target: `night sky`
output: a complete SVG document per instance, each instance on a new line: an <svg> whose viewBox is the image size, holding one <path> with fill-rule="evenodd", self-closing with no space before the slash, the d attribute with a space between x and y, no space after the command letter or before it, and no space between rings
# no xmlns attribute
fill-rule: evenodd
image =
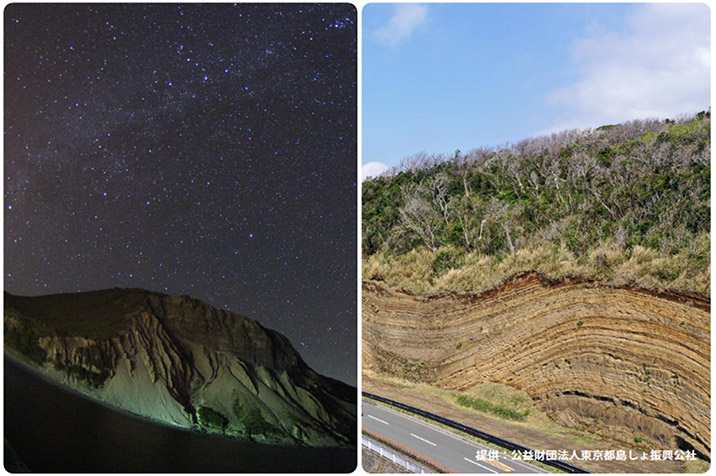
<svg viewBox="0 0 716 476"><path fill-rule="evenodd" d="M355 384L357 340L357 224L356 9L348 4L81 5L12 5L5 8L4 185L4 286L11 294L32 295L121 287L137 287L175 295L185 294L252 318L286 335L311 367L321 373Z"/></svg>

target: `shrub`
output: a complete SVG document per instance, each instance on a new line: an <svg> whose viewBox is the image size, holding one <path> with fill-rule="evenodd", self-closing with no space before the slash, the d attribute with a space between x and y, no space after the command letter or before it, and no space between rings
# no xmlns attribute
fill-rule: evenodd
<svg viewBox="0 0 716 476"><path fill-rule="evenodd" d="M450 269L458 267L464 263L465 257L461 251L453 248L446 249L443 249L437 252L433 265L433 271L439 274Z"/></svg>
<svg viewBox="0 0 716 476"><path fill-rule="evenodd" d="M216 411L208 407L201 406L198 411L199 422L203 425L209 427L223 429L228 425L228 421L223 415Z"/></svg>
<svg viewBox="0 0 716 476"><path fill-rule="evenodd" d="M484 400L478 398L474 398L464 395L457 396L457 403L463 406L487 413L491 413L502 418L517 421L524 421L529 414L529 410L525 410L524 414L502 405L496 405Z"/></svg>
<svg viewBox="0 0 716 476"><path fill-rule="evenodd" d="M233 409L235 414L241 421L247 434L250 436L275 434L280 433L276 427L264 419L259 407L253 402L242 404L238 398L234 402Z"/></svg>

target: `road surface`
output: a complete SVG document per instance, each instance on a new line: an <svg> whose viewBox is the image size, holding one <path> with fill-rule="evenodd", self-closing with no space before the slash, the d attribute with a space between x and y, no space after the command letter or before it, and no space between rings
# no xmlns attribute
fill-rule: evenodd
<svg viewBox="0 0 716 476"><path fill-rule="evenodd" d="M476 455L479 450L491 451L488 447L406 414L364 399L362 405L363 410L362 425L368 431L386 438L427 458L449 470L460 473L549 473L547 471L521 461L513 460L510 454L499 452L499 457L493 460L477 459Z"/></svg>

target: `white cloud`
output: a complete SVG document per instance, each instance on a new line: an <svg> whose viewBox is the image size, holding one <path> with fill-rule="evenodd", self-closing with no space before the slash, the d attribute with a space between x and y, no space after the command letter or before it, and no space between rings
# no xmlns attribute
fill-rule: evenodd
<svg viewBox="0 0 716 476"><path fill-rule="evenodd" d="M549 98L553 103L564 106L568 111L564 118L552 129L583 128L641 118L669 118L682 113L694 113L710 107L710 65L709 8L702 4L645 4L637 7L635 14L628 19L628 31L624 33L604 32L585 37L575 42L572 55L580 78L576 83L553 92Z"/></svg>
<svg viewBox="0 0 716 476"><path fill-rule="evenodd" d="M370 177L377 177L390 168L386 164L379 162L368 162L362 166L362 181L363 181Z"/></svg>
<svg viewBox="0 0 716 476"><path fill-rule="evenodd" d="M425 23L428 18L428 6L423 4L398 4L394 6L394 12L387 25L384 26L375 31L375 38L381 42L393 47L397 46L400 42L410 37L415 28Z"/></svg>

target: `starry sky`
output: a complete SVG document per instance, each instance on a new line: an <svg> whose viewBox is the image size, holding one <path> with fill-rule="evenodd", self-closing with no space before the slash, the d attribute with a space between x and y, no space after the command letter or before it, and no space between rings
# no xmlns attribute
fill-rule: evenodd
<svg viewBox="0 0 716 476"><path fill-rule="evenodd" d="M357 321L357 158L356 9L350 4L215 4L211 5L13 4L4 9L4 287L13 294L32 295L121 287L137 287L175 295L185 294L254 319L286 335L311 367L323 374L356 384Z"/></svg>

